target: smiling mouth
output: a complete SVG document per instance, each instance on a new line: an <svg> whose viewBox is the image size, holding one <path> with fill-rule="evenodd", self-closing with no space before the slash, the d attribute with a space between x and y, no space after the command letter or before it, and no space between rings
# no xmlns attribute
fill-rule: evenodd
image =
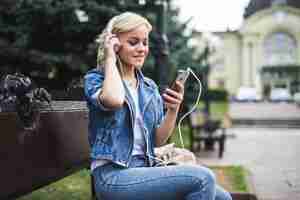
<svg viewBox="0 0 300 200"><path fill-rule="evenodd" d="M138 57L134 57L134 58L139 60L144 59L144 56L136 56Z"/></svg>

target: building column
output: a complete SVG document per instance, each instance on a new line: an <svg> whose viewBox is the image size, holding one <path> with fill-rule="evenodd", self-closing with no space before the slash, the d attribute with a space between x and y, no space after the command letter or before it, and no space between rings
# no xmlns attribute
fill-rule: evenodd
<svg viewBox="0 0 300 200"><path fill-rule="evenodd" d="M251 35L245 35L243 43L243 58L242 79L242 84L243 86L254 87L257 89L258 93L262 93L262 86L260 74L260 55L261 51L260 46L258 35L253 34Z"/></svg>
<svg viewBox="0 0 300 200"><path fill-rule="evenodd" d="M250 81L251 73L251 63L250 58L251 52L250 54L251 48L250 42L247 37L248 36L246 36L243 41L243 57L242 70L241 76L242 74L241 80L242 86L246 86L250 87L251 85L251 79Z"/></svg>
<svg viewBox="0 0 300 200"><path fill-rule="evenodd" d="M262 95L263 90L262 85L260 70L261 63L260 62L260 53L261 55L260 48L260 44L258 38L255 38L254 42L253 40L253 64L252 68L253 78L252 82L254 87L255 87L258 93Z"/></svg>

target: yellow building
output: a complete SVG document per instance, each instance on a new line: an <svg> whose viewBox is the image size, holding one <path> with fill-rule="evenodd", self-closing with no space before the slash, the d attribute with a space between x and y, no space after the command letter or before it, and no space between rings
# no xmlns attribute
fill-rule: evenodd
<svg viewBox="0 0 300 200"><path fill-rule="evenodd" d="M247 8L245 9L243 26L238 30L221 32L214 32L212 38L217 37L219 41L209 59L211 68L209 80L210 87L217 87L224 86L231 94L235 94L240 86L255 87L260 95L261 95L273 88L281 87L287 88L293 93L300 90L300 1L276 0L251 0ZM197 33L195 38L202 38L203 43L203 33Z"/></svg>

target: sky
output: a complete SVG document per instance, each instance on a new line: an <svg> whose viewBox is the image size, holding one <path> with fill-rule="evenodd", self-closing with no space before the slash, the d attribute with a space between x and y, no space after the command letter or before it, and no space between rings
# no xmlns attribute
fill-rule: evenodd
<svg viewBox="0 0 300 200"><path fill-rule="evenodd" d="M188 20L191 16L193 19L190 23L190 27L195 29L199 31L224 31L228 29L235 30L239 28L242 24L244 8L249 4L249 0L174 0L174 5L180 8L180 12L179 19L183 21Z"/></svg>

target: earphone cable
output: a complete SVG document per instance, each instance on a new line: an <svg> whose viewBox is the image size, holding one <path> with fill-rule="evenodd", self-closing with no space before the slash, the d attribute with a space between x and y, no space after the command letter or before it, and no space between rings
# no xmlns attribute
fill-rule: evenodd
<svg viewBox="0 0 300 200"><path fill-rule="evenodd" d="M197 76L192 70L191 68L187 68L187 69L194 77L197 81L199 85L199 90L197 98L195 103L190 110L181 117L178 123L178 129L181 145L182 148L185 148L184 145L181 129L181 124L184 119L196 109L200 101L202 90L202 85L201 81ZM167 162L155 156L148 155L149 158L152 159L156 160L159 163L165 166L167 165Z"/></svg>
<svg viewBox="0 0 300 200"><path fill-rule="evenodd" d="M193 71L191 68L187 68L187 69L194 77L197 81L199 85L199 92L195 103L190 110L181 117L178 123L178 129L181 145L182 148L185 148L184 145L181 129L181 124L184 119L195 110L196 110L197 107L200 101L202 90L202 85L201 81Z"/></svg>

